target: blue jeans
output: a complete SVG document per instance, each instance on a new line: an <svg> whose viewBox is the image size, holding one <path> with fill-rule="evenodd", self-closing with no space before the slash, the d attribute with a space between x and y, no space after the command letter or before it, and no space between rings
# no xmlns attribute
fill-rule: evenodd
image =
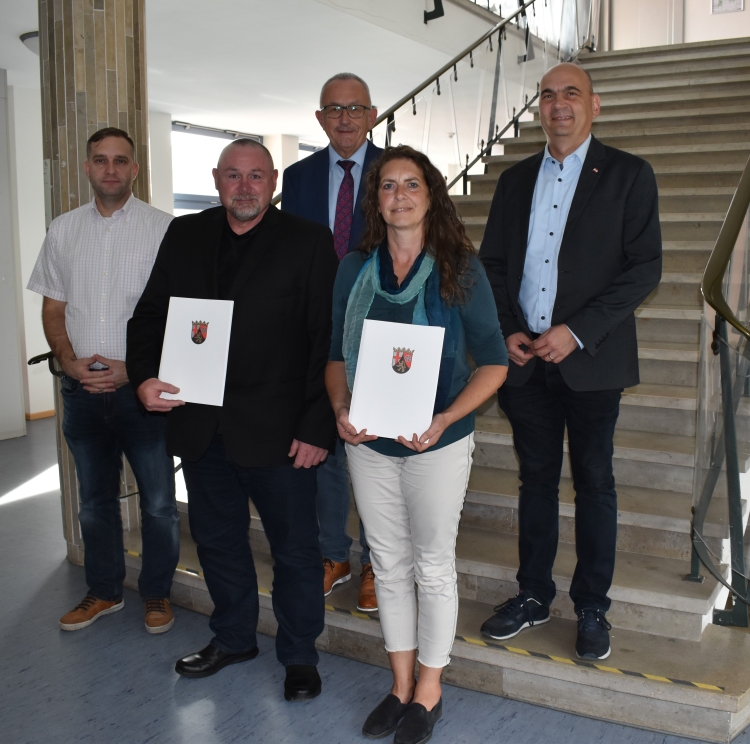
<svg viewBox="0 0 750 744"><path fill-rule="evenodd" d="M147 413L140 405L130 384L126 384L113 393L89 394L76 380L62 378L62 394L64 404L63 433L74 458L79 484L79 519L85 551L84 564L87 583L91 594L106 601L114 601L122 597L125 574L123 531L119 498L123 451L131 465L138 484L141 510L142 568L139 580L139 591L142 599L168 599L179 555L179 518L176 506L173 459L167 455L165 444L166 416Z"/></svg>
<svg viewBox="0 0 750 744"><path fill-rule="evenodd" d="M222 436L216 433L207 452L196 462L182 461L188 495L190 525L208 590L215 605L208 625L215 635L210 644L226 652L242 653L255 647L259 607L257 578L248 536L250 521L248 498L252 500L259 513L274 561L273 572L272 603L278 626L276 641L277 658L285 666L295 664L316 665L319 659L314 642L324 629L323 568L318 543L318 532L315 511L315 469L295 469L291 465L247 468L234 464L226 452Z"/></svg>
<svg viewBox="0 0 750 744"><path fill-rule="evenodd" d="M558 365L537 360L532 375L522 387L502 387L498 392L498 403L511 423L516 451L520 461L519 528L519 553L520 565L517 577L520 588L532 594L545 604L551 604L556 591L552 573L558 542L558 492L563 460L563 437L567 426L571 469L575 491L575 530L577 563L569 591L576 610L591 608L606 612L610 606L608 594L614 572L617 531L617 498L612 464L614 431L619 413L621 390L575 392L564 382Z"/></svg>
<svg viewBox="0 0 750 744"><path fill-rule="evenodd" d="M317 496L316 503L320 532L319 540L322 556L336 562L348 561L352 539L347 532L347 522L350 505L350 486L346 452L342 440L337 438L335 454L329 454L325 462L317 468ZM360 519L359 527L362 550L360 561L363 566L371 562L363 525Z"/></svg>

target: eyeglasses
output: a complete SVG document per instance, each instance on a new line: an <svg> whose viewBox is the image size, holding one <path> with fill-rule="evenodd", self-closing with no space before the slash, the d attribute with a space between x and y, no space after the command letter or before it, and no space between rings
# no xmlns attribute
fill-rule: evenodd
<svg viewBox="0 0 750 744"><path fill-rule="evenodd" d="M371 107L360 105L343 106L332 104L321 107L321 111L325 114L326 118L337 119L341 117L345 109L347 112L349 117L353 119L357 119L361 118L365 115L365 111L371 110Z"/></svg>

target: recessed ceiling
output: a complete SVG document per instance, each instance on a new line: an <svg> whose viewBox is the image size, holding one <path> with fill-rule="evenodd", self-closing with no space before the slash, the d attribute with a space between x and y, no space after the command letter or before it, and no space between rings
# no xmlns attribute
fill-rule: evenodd
<svg viewBox="0 0 750 744"><path fill-rule="evenodd" d="M290 133L312 142L321 140L322 133L314 117L321 82L342 69L359 74L369 81L375 103L384 109L449 60L451 48L460 49L477 36L477 23L484 29L489 24L473 15L473 21L458 26L457 37L446 44L446 25L440 28L442 38L432 45L414 40L420 34L424 37L421 13L425 5L418 0L388 0L390 7L404 8L403 30L377 19L370 23L360 9L358 17L354 6L367 7L367 3L350 1L338 8L333 0L146 0L147 58L150 109L170 113L173 118L194 123L261 134ZM39 88L39 60L19 39L20 34L38 29L37 4L32 0L3 0L0 4L0 68L8 69L8 83L20 87Z"/></svg>

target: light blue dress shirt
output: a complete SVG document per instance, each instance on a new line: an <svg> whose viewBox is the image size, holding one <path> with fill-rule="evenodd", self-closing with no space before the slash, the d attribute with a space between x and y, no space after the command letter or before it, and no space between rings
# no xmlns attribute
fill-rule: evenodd
<svg viewBox="0 0 750 744"><path fill-rule="evenodd" d="M328 194L329 216L329 227L333 233L334 228L336 208L339 190L344 177L345 171L337 162L344 159L335 151L330 143L328 147L329 157L329 190ZM355 205L362 175L367 146L367 140L348 160L352 160L355 164L351 171L354 183L354 201Z"/></svg>
<svg viewBox="0 0 750 744"><path fill-rule="evenodd" d="M519 302L531 331L542 333L550 328L557 289L558 257L569 212L591 139L590 134L587 139L561 163L550 155L548 146L545 146L543 162L536 181L530 216L527 249L519 297ZM580 348L584 348L579 339L573 334Z"/></svg>

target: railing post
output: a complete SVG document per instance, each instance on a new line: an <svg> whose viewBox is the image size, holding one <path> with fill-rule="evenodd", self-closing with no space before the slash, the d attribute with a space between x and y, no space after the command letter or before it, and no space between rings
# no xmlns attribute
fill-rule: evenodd
<svg viewBox="0 0 750 744"><path fill-rule="evenodd" d="M493 86L493 90L490 114L488 137L488 142L492 141L495 130L496 117L501 69L502 35L498 32L498 38L497 53ZM490 41L491 44L491 36Z"/></svg>
<svg viewBox="0 0 750 744"><path fill-rule="evenodd" d="M747 583L745 579L744 548L739 463L736 430L735 410L732 387L732 372L726 320L717 314L716 327L720 339L719 348L722 405L728 502L731 562L731 583L733 590L743 597L747 597ZM719 625L739 627L748 627L748 606L734 597L732 609L726 610L714 609L713 622Z"/></svg>

